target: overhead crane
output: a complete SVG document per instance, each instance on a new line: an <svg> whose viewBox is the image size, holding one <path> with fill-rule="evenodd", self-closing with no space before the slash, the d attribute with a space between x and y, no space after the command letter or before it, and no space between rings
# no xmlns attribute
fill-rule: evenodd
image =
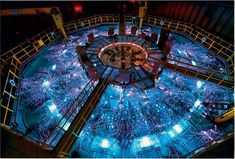
<svg viewBox="0 0 235 159"><path fill-rule="evenodd" d="M67 40L67 36L63 26L63 21L62 14L59 8L60 7L46 7L44 8L33 8L15 9L6 9L0 10L0 16L20 16L33 15L44 14L48 14L52 16L53 20L55 23L57 28L62 34L65 41Z"/></svg>
<svg viewBox="0 0 235 159"><path fill-rule="evenodd" d="M144 18L146 14L147 8L148 8L147 5L147 0L144 2L144 6L140 6L139 9L139 19L140 17L139 28L141 29L143 24Z"/></svg>

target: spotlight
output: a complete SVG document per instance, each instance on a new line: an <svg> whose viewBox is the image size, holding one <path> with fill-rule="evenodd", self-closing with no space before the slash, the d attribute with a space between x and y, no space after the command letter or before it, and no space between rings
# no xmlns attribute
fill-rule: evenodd
<svg viewBox="0 0 235 159"><path fill-rule="evenodd" d="M141 149L143 147L148 147L152 145L151 142L151 140L147 137L143 137L140 144Z"/></svg>
<svg viewBox="0 0 235 159"><path fill-rule="evenodd" d="M173 131L169 131L168 134L171 136L169 137L174 137L175 135Z"/></svg>
<svg viewBox="0 0 235 159"><path fill-rule="evenodd" d="M67 49L66 49L62 51L62 55L63 54L67 52Z"/></svg>
<svg viewBox="0 0 235 159"><path fill-rule="evenodd" d="M75 13L83 13L83 6L81 4L77 3L74 5L74 9Z"/></svg>
<svg viewBox="0 0 235 159"><path fill-rule="evenodd" d="M54 113L57 109L57 107L53 102L50 106L49 104L49 109L51 113Z"/></svg>
<svg viewBox="0 0 235 159"><path fill-rule="evenodd" d="M200 88L202 86L203 82L199 81L197 81L197 88Z"/></svg>
<svg viewBox="0 0 235 159"><path fill-rule="evenodd" d="M196 66L196 62L195 61L191 61L193 66Z"/></svg>
<svg viewBox="0 0 235 159"><path fill-rule="evenodd" d="M49 81L44 81L42 85L44 87L49 87L50 83Z"/></svg>
<svg viewBox="0 0 235 159"><path fill-rule="evenodd" d="M109 141L107 139L103 139L101 145L101 147L106 148L107 148L111 145L109 145Z"/></svg>
<svg viewBox="0 0 235 159"><path fill-rule="evenodd" d="M181 51L177 49L178 53L181 54L183 53Z"/></svg>
<svg viewBox="0 0 235 159"><path fill-rule="evenodd" d="M56 65L55 63L52 67L52 70L55 70L56 69Z"/></svg>
<svg viewBox="0 0 235 159"><path fill-rule="evenodd" d="M195 103L194 106L195 107L197 108L201 103L202 102L198 99Z"/></svg>
<svg viewBox="0 0 235 159"><path fill-rule="evenodd" d="M68 121L67 122L65 118L64 117L60 123L61 128L63 125L63 129L66 131L67 131L71 123Z"/></svg>
<svg viewBox="0 0 235 159"><path fill-rule="evenodd" d="M181 133L183 129L182 129L181 125L177 124L178 125L173 126L173 128L177 133Z"/></svg>

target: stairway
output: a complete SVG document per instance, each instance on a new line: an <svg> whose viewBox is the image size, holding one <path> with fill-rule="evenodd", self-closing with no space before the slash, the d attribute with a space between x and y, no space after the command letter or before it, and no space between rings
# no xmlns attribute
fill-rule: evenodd
<svg viewBox="0 0 235 159"><path fill-rule="evenodd" d="M123 3L120 3L120 12L119 27L119 35L125 35L126 34L126 30L125 19L124 10Z"/></svg>

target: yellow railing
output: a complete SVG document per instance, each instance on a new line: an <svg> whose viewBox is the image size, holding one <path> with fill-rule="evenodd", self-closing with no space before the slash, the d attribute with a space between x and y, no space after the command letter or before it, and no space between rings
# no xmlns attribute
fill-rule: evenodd
<svg viewBox="0 0 235 159"><path fill-rule="evenodd" d="M1 80L5 81L5 83L2 90L2 95L0 103L1 103L1 111L3 112L4 116L2 116L1 120L1 124L5 126L9 126L10 124L11 116L13 112L13 106L17 98L15 94L16 94L16 90L17 86L20 81L19 73L20 73L21 68L26 61L31 57L39 52L44 46L57 39L55 35L59 32L55 29L51 28L43 32L39 34L38 34L25 42L17 46L5 53L1 55L1 64L2 62L1 71L2 75L3 73L3 77ZM54 31L54 35L50 34Z"/></svg>
<svg viewBox="0 0 235 159"><path fill-rule="evenodd" d="M196 66L194 66L190 64L183 62L178 61L173 59L169 59L169 61L174 62L177 64L166 63L166 68L172 69L172 70L180 72L186 75L193 76L193 77L201 79L215 83L219 85L227 87L231 89L233 89L234 88L233 81L228 81L227 79L233 80L233 76L225 75L227 74L222 74L222 73L207 69ZM184 65L184 67L180 66L183 65ZM206 73L203 73L204 72Z"/></svg>
<svg viewBox="0 0 235 159"><path fill-rule="evenodd" d="M215 69L203 69L208 73L211 72L216 72L221 73L219 74L223 76L227 76L232 79L233 79L233 76L230 74L233 74L233 70L232 70L229 68L225 68L221 71L218 71L219 67L218 65L210 64L200 61L193 60L201 67L196 66L192 66L196 68L201 68L205 67L206 68L206 65L207 66ZM170 59L177 60L183 62L183 61L187 61L187 63L191 63L192 59L185 57L180 56L175 54L169 54L168 57L169 61ZM216 69L217 69L217 71L213 70Z"/></svg>
<svg viewBox="0 0 235 159"><path fill-rule="evenodd" d="M54 26L33 37L29 39L25 42L13 48L7 52L1 55L1 72L5 78L1 80L5 80L5 84L2 86L3 88L1 100L1 108L2 114L1 121L1 125L5 127L10 127L10 122L11 116L13 112L13 105L17 98L15 94L17 86L20 80L19 73L23 64L27 62L43 48L47 45L61 37L60 33ZM233 45L221 39L219 39L215 36L205 31L198 27L191 24L157 17L150 16L146 16L144 23L149 25L156 26L161 26L160 22L164 22L163 26L171 29L177 31L181 32L188 35L218 55L226 59L229 64L233 67ZM119 15L109 14L103 15L97 15L81 19L76 21L72 21L64 24L64 28L67 34L70 34L80 29L92 27L96 25L108 23L115 23L119 22ZM125 22L131 22L132 16L127 15L125 18ZM201 42L202 38L206 38L205 42Z"/></svg>
<svg viewBox="0 0 235 159"><path fill-rule="evenodd" d="M166 27L172 30L180 32L189 36L194 39L209 50L213 52L222 57L229 63L230 67L233 67L234 63L233 61L234 55L234 45L204 30L192 24L168 19L149 15L145 17L144 23L151 26ZM126 16L126 19L130 19L130 16Z"/></svg>
<svg viewBox="0 0 235 159"><path fill-rule="evenodd" d="M6 83L3 85L1 101L1 110L4 114L1 118L1 124L9 128L10 123L10 119L13 112L13 105L17 98L15 95L16 91L17 85L20 79L19 74L22 65L38 53L39 53L42 48L47 45L61 37L60 33L54 26L34 36L26 41L6 52L1 55L1 72L5 78L5 80L2 78ZM118 15L110 15L98 15L82 19L64 24L65 31L69 34L80 29L93 26L104 23L116 23L120 20ZM14 85L11 84L14 83Z"/></svg>
<svg viewBox="0 0 235 159"><path fill-rule="evenodd" d="M21 63L14 55L13 58L11 58L9 71L7 72L7 76L5 84L2 92L1 103L1 110L2 114L1 119L1 124L5 126L8 126L10 123L11 116L13 112L13 104L16 98L15 93L16 93L17 83L19 82L20 78L19 78L18 74L20 71L20 67Z"/></svg>
<svg viewBox="0 0 235 159"><path fill-rule="evenodd" d="M72 21L64 24L64 28L65 30L68 34L78 30L78 29L82 29L84 28L93 26L98 24L107 23L115 23L119 22L119 15L111 14L106 14L104 15L97 15L86 18L81 19L76 21Z"/></svg>
<svg viewBox="0 0 235 159"><path fill-rule="evenodd" d="M100 80L99 82L94 90L96 92L91 92L95 94L91 94L89 98L79 112L78 117L77 115L69 128L63 136L59 143L55 148L55 152L60 155L69 153L72 147L76 140L78 135L82 130L83 126L84 127L96 105L93 103L97 103L100 99L101 95L105 90L106 87L110 81L110 76L111 76L113 69L104 80Z"/></svg>
<svg viewBox="0 0 235 159"><path fill-rule="evenodd" d="M58 34L58 30L54 28L50 28L40 33L29 39L23 43L13 48L5 53L1 55L1 61L3 66L11 59L13 55L22 63L29 57L38 52L41 48L49 43L54 40L58 38L57 36Z"/></svg>
<svg viewBox="0 0 235 159"><path fill-rule="evenodd" d="M13 55L17 55L16 56L22 63L28 57L37 52L44 46L46 45L52 41L58 38L60 34L58 30L53 27L52 27L36 35L25 42L17 46L12 49L1 55L1 61L3 65L10 59L11 59ZM98 15L85 18L75 21L69 22L64 24L64 28L67 33L69 34L76 30L81 29L103 23L115 23L119 21L119 16L110 14L111 15L106 14L108 15ZM43 43L43 46L38 45L38 43L41 39Z"/></svg>

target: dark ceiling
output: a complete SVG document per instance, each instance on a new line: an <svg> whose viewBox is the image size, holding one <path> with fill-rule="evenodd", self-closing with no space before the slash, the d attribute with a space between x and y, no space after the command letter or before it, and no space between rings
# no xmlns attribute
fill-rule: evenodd
<svg viewBox="0 0 235 159"><path fill-rule="evenodd" d="M125 12L131 14L137 14L138 10L139 2L131 0L133 1L67 1L27 1L29 2L4 1L0 2L1 9L31 8L42 7L59 6L63 14L64 22L65 22L97 14L102 14L119 13L120 4L125 4L126 8ZM31 36L37 34L53 25L54 25L51 17L47 15L35 15L31 16L21 16L1 17L1 52L4 52L15 46L19 43L24 41ZM185 12L190 5L193 5L192 10L198 9L198 13L199 17L201 12L199 9L203 9L203 6L208 6L207 10L212 8L212 14L216 11L216 7L223 6L221 7L227 8L233 11L234 7L233 8L234 1L227 1L205 2L201 1L197 2L189 1L182 2L172 1L174 2L166 1L165 2L159 1L148 1L148 9L147 13L150 14L173 19L188 21L192 20L192 18L184 19L181 15L177 15L177 10L182 10L186 7ZM82 12L75 12L75 6L82 6ZM224 38L233 39L233 33L231 37L227 36L221 33L221 35ZM226 32L229 36L231 33L231 27L230 30ZM220 14L227 14L226 9ZM204 23L203 18L201 18L199 23ZM213 31L216 30L212 27L209 31ZM171 7L171 12L165 12L170 9ZM226 18L231 21L230 17L224 17ZM188 13L193 15L195 13ZM194 23L194 21L191 22Z"/></svg>

